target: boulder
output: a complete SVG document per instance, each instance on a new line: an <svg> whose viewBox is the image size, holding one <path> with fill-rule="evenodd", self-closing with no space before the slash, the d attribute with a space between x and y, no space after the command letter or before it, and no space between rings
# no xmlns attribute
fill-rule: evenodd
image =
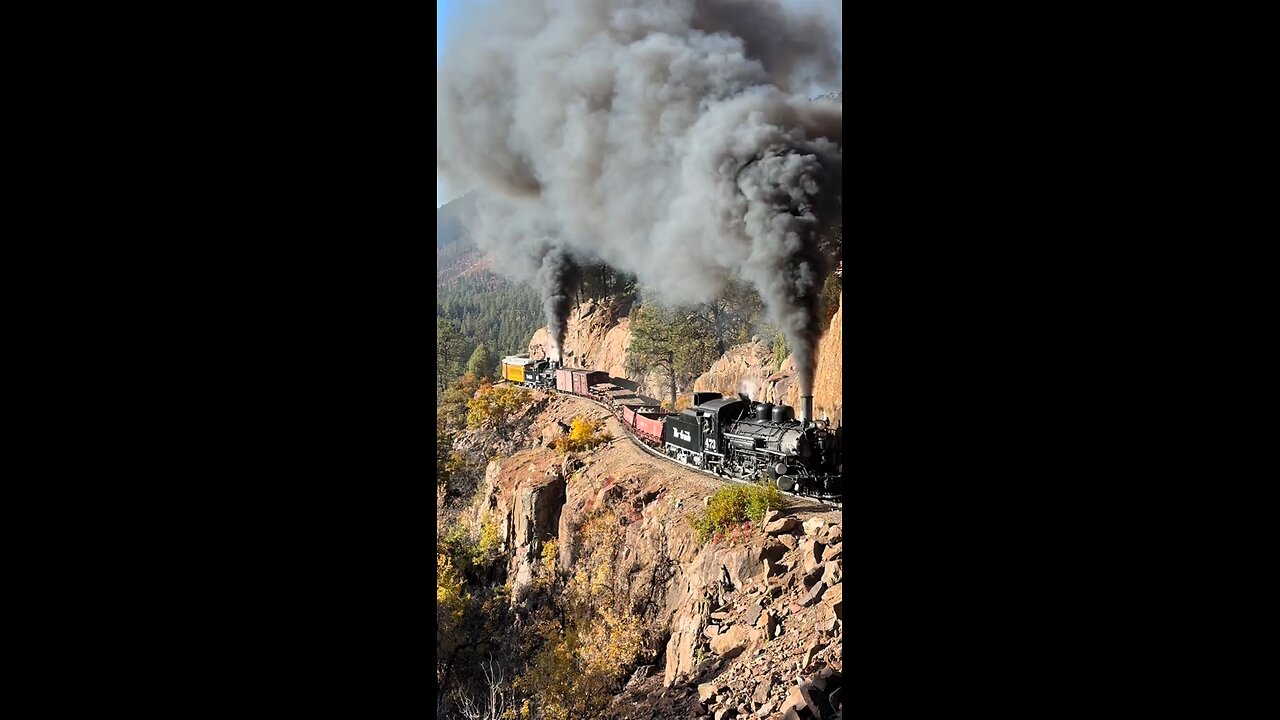
<svg viewBox="0 0 1280 720"><path fill-rule="evenodd" d="M777 616L771 612L762 615L763 640L766 642L776 636L780 629Z"/></svg>
<svg viewBox="0 0 1280 720"><path fill-rule="evenodd" d="M838 584L830 588L830 589L825 595L825 602L830 604L836 617L842 620L842 584Z"/></svg>
<svg viewBox="0 0 1280 720"><path fill-rule="evenodd" d="M782 534L777 537L780 543L785 546L789 550L794 550L798 545L798 541L795 536L788 534Z"/></svg>
<svg viewBox="0 0 1280 720"><path fill-rule="evenodd" d="M831 545L839 544L842 540L842 530L840 526L833 524L826 529L821 539L824 544Z"/></svg>
<svg viewBox="0 0 1280 720"><path fill-rule="evenodd" d="M823 546L815 540L811 538L807 538L800 543L800 550L803 566L805 572L810 572L819 566L823 562L822 558Z"/></svg>
<svg viewBox="0 0 1280 720"><path fill-rule="evenodd" d="M760 548L758 557L760 561L768 560L774 562L780 561L789 548L781 542L772 538L768 538Z"/></svg>
<svg viewBox="0 0 1280 720"><path fill-rule="evenodd" d="M711 639L710 646L712 651L726 659L735 657L743 652L747 648L753 631L749 628L741 626L735 626Z"/></svg>
<svg viewBox="0 0 1280 720"><path fill-rule="evenodd" d="M697 693L699 701L705 704L709 704L712 700L721 690L721 686L715 683L704 683L697 686Z"/></svg>
<svg viewBox="0 0 1280 720"><path fill-rule="evenodd" d="M842 553L842 544L838 543L827 547L822 551L822 560L827 561L841 557Z"/></svg>
<svg viewBox="0 0 1280 720"><path fill-rule="evenodd" d="M815 536L826 527L826 522L819 518L812 518L803 523L803 531L806 536Z"/></svg>
<svg viewBox="0 0 1280 720"><path fill-rule="evenodd" d="M764 526L764 533L768 535L779 535L790 532L798 523L796 518L788 516L772 522Z"/></svg>
<svg viewBox="0 0 1280 720"><path fill-rule="evenodd" d="M596 497L597 507L610 507L623 497L624 491L622 487L615 484L601 489L597 492Z"/></svg>
<svg viewBox="0 0 1280 720"><path fill-rule="evenodd" d="M765 704L768 699L770 691L772 690L773 684L771 679L766 679L758 685L752 696L752 701L759 705Z"/></svg>
<svg viewBox="0 0 1280 720"><path fill-rule="evenodd" d="M829 587L833 587L841 582L841 565L840 561L829 561L824 564L821 578Z"/></svg>
<svg viewBox="0 0 1280 720"><path fill-rule="evenodd" d="M756 712L757 717L762 718L767 718L771 717L770 713L772 712L775 706L774 702L770 701L763 704Z"/></svg>
<svg viewBox="0 0 1280 720"><path fill-rule="evenodd" d="M802 667L808 667L817 655L822 650L827 646L825 644L815 643L809 647L803 658Z"/></svg>
<svg viewBox="0 0 1280 720"><path fill-rule="evenodd" d="M818 602L822 597L824 592L828 586L823 582L819 581L803 598L801 602L802 607L808 607Z"/></svg>
<svg viewBox="0 0 1280 720"><path fill-rule="evenodd" d="M816 567L807 573L802 579L803 585L806 587L810 587L821 579L825 579L826 565Z"/></svg>

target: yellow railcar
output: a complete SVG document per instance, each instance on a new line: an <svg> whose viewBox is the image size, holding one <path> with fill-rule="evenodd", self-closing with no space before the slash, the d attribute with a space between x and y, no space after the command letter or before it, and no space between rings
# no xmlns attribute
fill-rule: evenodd
<svg viewBox="0 0 1280 720"><path fill-rule="evenodd" d="M507 380L513 382L524 382L524 369L522 366L514 365L509 365L505 363L503 365L503 377Z"/></svg>
<svg viewBox="0 0 1280 720"><path fill-rule="evenodd" d="M527 356L508 356L502 360L502 375L505 380L512 382L521 383L525 383L525 366L532 362Z"/></svg>

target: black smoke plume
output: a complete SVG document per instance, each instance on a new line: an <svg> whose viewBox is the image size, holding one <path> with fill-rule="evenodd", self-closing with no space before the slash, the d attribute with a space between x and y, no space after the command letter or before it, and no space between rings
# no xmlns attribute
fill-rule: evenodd
<svg viewBox="0 0 1280 720"><path fill-rule="evenodd" d="M548 359L561 362L563 345L567 328L567 321L573 302L573 296L582 280L579 265L566 252L554 247L544 255L538 272L536 284L542 294L543 304L551 346Z"/></svg>

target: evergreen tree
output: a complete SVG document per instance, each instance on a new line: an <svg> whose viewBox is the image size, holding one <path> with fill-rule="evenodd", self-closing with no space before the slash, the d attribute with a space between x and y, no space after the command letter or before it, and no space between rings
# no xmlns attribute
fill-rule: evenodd
<svg viewBox="0 0 1280 720"><path fill-rule="evenodd" d="M672 408L677 401L677 384L690 381L709 368L715 357L715 346L703 317L690 309L668 308L655 305L645 305L635 308L631 315L631 344L628 351L628 361L633 372L642 373L655 369L661 370L667 377Z"/></svg>
<svg viewBox="0 0 1280 720"><path fill-rule="evenodd" d="M466 371L479 378L485 378L494 375L497 363L495 357L486 344L482 342L475 349L467 363Z"/></svg>
<svg viewBox="0 0 1280 720"><path fill-rule="evenodd" d="M465 347L466 342L457 323L445 318L437 317L437 385L439 394L443 394L449 383L453 378L460 374L460 367L461 355Z"/></svg>

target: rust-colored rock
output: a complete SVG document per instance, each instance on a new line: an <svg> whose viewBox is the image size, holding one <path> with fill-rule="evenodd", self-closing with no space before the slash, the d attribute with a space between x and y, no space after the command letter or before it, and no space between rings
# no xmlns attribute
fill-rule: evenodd
<svg viewBox="0 0 1280 720"><path fill-rule="evenodd" d="M821 579L830 587L837 585L841 582L841 570L842 564L840 560L826 562L824 565Z"/></svg>
<svg viewBox="0 0 1280 720"><path fill-rule="evenodd" d="M764 527L764 532L769 535L779 535L790 532L795 528L798 523L796 518L788 516L772 522Z"/></svg>
<svg viewBox="0 0 1280 720"><path fill-rule="evenodd" d="M827 528L821 539L824 544L831 545L839 544L842 540L842 530L840 526L833 524Z"/></svg>
<svg viewBox="0 0 1280 720"><path fill-rule="evenodd" d="M710 645L712 651L718 655L727 658L735 657L743 652L750 642L752 629L741 626L734 626L711 640Z"/></svg>
<svg viewBox="0 0 1280 720"><path fill-rule="evenodd" d="M810 536L801 541L800 546L800 553L803 564L804 572L811 572L822 564L822 558L823 546Z"/></svg>
<svg viewBox="0 0 1280 720"><path fill-rule="evenodd" d="M827 588L827 585L823 582L817 582L812 588L804 597L801 602L801 606L808 607L818 602Z"/></svg>
<svg viewBox="0 0 1280 720"><path fill-rule="evenodd" d="M710 703L717 694L727 688L716 683L705 683L697 685L697 694L699 701L705 704Z"/></svg>

